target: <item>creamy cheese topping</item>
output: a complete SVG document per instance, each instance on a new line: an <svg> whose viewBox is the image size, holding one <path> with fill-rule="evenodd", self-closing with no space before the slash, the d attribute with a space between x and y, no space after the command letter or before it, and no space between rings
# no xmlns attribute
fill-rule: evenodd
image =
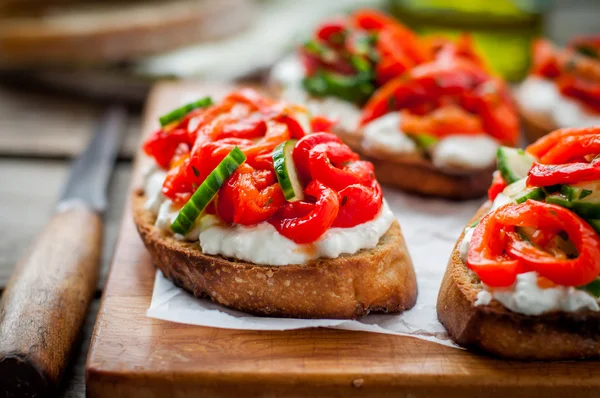
<svg viewBox="0 0 600 398"><path fill-rule="evenodd" d="M280 234L270 223L263 222L253 226L227 225L221 222L215 215L202 215L196 222L194 227L185 237L176 235L177 238L192 241L199 241L203 253L234 258L258 264L281 266L291 264L302 264L318 258L336 258L343 254L353 254L363 249L373 249L396 219L385 201L380 212L373 220L350 228L330 228L316 241L310 244L298 244ZM170 200L165 199L157 185L161 187L163 182L156 178L146 178L145 190L147 197L147 204L160 202L155 226L162 230L168 230L180 211ZM154 193L154 197L148 196Z"/></svg>
<svg viewBox="0 0 600 398"><path fill-rule="evenodd" d="M148 168L144 174L144 188L147 199L145 205L145 209L149 210L156 214L165 198L162 192L162 186L167 173L154 164L152 167Z"/></svg>
<svg viewBox="0 0 600 398"><path fill-rule="evenodd" d="M577 289L573 287L561 286L546 288L540 288L538 284L538 278L539 276L537 272L528 272L517 275L516 281L514 285L508 288L492 288L485 286L485 290L479 291L475 305L488 305L493 298L512 311L528 315L539 315L547 312L556 311L561 311L570 312L587 309L595 311L600 311L597 299L585 291Z"/></svg>
<svg viewBox="0 0 600 398"><path fill-rule="evenodd" d="M496 154L499 144L494 138L484 134L478 135L452 135L443 139L433 148L432 155L432 160L434 165L439 168L446 169L480 169L488 167L494 163L496 158Z"/></svg>
<svg viewBox="0 0 600 398"><path fill-rule="evenodd" d="M483 289L478 293L475 306L487 305L494 299L512 311L527 315L539 315L546 312L557 311L563 311L570 312L582 309L599 310L598 300L588 293L573 287L559 286L548 288L540 288L537 283L539 275L534 271L517 275L516 281L512 286L505 288L491 288L483 283ZM463 262L467 261L469 245L474 229L470 227L465 230L464 238L459 246L460 256ZM490 212L512 201L509 197L500 193L491 205Z"/></svg>
<svg viewBox="0 0 600 398"><path fill-rule="evenodd" d="M543 117L551 119L559 128L566 127L584 127L600 124L600 114L589 110L577 100L563 95L558 90L556 85L553 81L535 76L529 76L520 86L516 93L516 98L520 105L525 110Z"/></svg>
<svg viewBox="0 0 600 398"><path fill-rule="evenodd" d="M304 70L296 54L285 58L274 66L270 76L271 80L282 87L282 98L287 101L305 105L312 114L325 116L338 120L338 126L348 133L363 137L362 145L367 152L376 153L385 153L391 155L400 155L416 153L417 149L416 143L400 130L401 112L390 112L370 122L360 129L359 124L361 113L360 108L353 104L335 97L313 98L304 90L301 83L304 76ZM456 135L445 138L431 148L431 155L433 163L437 167L445 169L471 170L485 168L494 163L498 142L491 137L483 134L475 136Z"/></svg>
<svg viewBox="0 0 600 398"><path fill-rule="evenodd" d="M401 116L401 112L390 112L372 121L364 126L363 131L363 137L362 146L368 152L386 152L392 154L400 154L413 153L417 151L416 143L408 137L400 130Z"/></svg>

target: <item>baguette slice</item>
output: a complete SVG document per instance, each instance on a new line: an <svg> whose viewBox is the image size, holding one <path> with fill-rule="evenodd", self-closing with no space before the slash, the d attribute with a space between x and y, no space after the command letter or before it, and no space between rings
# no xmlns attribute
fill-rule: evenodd
<svg viewBox="0 0 600 398"><path fill-rule="evenodd" d="M459 239L451 255L438 297L437 310L439 320L445 326L453 340L464 347L482 350L508 359L537 360L558 360L592 358L600 357L600 313L589 310L574 312L555 312L533 317L513 312L494 300L487 306L474 306L478 292L482 289L481 285L460 258L459 246L464 234ZM477 213L468 225L485 215L491 203L487 202Z"/></svg>
<svg viewBox="0 0 600 398"><path fill-rule="evenodd" d="M337 127L332 131L364 159L373 163L378 182L408 192L426 196L438 197L455 200L465 200L479 198L485 195L492 182L493 173L496 169L495 162L487 168L474 170L466 170L461 173L453 173L441 170L433 165L431 161L419 155L399 155L391 156L387 154L378 154L374 156L366 153L362 146L362 134ZM281 97L284 89L282 84L272 80L266 85L274 97Z"/></svg>
<svg viewBox="0 0 600 398"><path fill-rule="evenodd" d="M328 318L337 319L356 318L372 312L401 312L415 306L417 291L415 272L398 223L395 221L374 249L361 251L353 255L343 255L335 259L314 260L304 265L270 266L259 265L203 254L197 242L187 242L179 241L154 227L155 216L143 207L147 198L139 191L133 194L133 207L134 221L142 239L159 269L172 282L198 297L210 297L213 301L238 310L259 315L302 318Z"/></svg>
<svg viewBox="0 0 600 398"><path fill-rule="evenodd" d="M405 191L422 195L439 197L456 200L465 200L479 198L485 195L492 181L492 175L496 168L495 162L486 168L474 170L466 170L460 173L451 173L435 167L431 161L417 154L413 155L391 155L383 153L371 154L366 154L361 143L362 139L360 135L337 129L336 134L348 145L364 159L373 163L378 181L383 184L398 188Z"/></svg>
<svg viewBox="0 0 600 398"><path fill-rule="evenodd" d="M543 136L554 130L559 128L552 119L552 118L545 114L533 112L524 108L518 103L518 107L524 129L525 136L528 142L533 143Z"/></svg>

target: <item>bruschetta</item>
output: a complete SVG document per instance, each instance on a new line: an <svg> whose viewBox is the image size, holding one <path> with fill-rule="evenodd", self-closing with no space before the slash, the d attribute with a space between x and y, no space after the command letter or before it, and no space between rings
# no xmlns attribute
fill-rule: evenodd
<svg viewBox="0 0 600 398"><path fill-rule="evenodd" d="M484 61L475 53L469 35L462 35L455 43L438 37L423 39L392 18L373 10L360 10L343 19L326 22L317 29L313 38L303 45L296 56L284 61L273 69L272 78L283 97L304 103L312 113L339 120L333 131L355 150L372 162L381 182L410 192L454 199L483 197L491 181L496 150L500 144L515 145L519 129L518 117L504 83L487 72Z"/></svg>
<svg viewBox="0 0 600 398"><path fill-rule="evenodd" d="M489 192L489 200L478 212L456 244L441 286L437 306L439 320L458 344L508 358L538 360L576 359L600 357L600 165L597 160L600 149L600 127L592 128L573 128L556 130L523 150L501 147L498 152L498 170Z"/></svg>
<svg viewBox="0 0 600 398"><path fill-rule="evenodd" d="M560 128L600 125L600 36L595 37L581 37L574 40L565 48L559 49L547 40L541 39L535 40L532 47L533 63L530 74L518 88L516 94L516 100L524 125L528 140L532 142L551 131Z"/></svg>
<svg viewBox="0 0 600 398"><path fill-rule="evenodd" d="M303 107L272 100L251 89L240 89L229 94L216 103L207 97L177 109L160 118L161 127L146 139L142 148L154 164L146 175L144 185L133 194L133 211L135 224L156 265L169 280L198 297L207 297L225 306L250 313L268 316L307 318L355 318L373 312L401 312L414 306L417 293L415 274L398 222L383 197L371 163L362 160L334 134L314 130L328 124L321 118L314 120Z"/></svg>

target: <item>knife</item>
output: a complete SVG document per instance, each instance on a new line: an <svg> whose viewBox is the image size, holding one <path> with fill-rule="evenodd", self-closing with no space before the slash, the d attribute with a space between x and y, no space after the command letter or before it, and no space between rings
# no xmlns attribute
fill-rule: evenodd
<svg viewBox="0 0 600 398"><path fill-rule="evenodd" d="M16 267L0 300L0 397L34 397L47 395L56 389L82 325L89 305L93 298L98 280L103 227L102 216L107 204L106 192L125 126L127 116L125 108L115 104L106 110L92 139L82 154L74 161L71 172L61 197L57 204L55 213L42 233Z"/></svg>

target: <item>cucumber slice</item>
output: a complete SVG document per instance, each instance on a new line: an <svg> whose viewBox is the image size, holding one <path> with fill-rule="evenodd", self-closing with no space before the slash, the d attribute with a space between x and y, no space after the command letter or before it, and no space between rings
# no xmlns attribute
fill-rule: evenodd
<svg viewBox="0 0 600 398"><path fill-rule="evenodd" d="M274 167L278 180L283 192L286 201L293 202L305 199L304 198L303 188L298 177L292 154L296 141L297 140L289 140L278 145L273 152L273 159Z"/></svg>
<svg viewBox="0 0 600 398"><path fill-rule="evenodd" d="M573 200L569 200L568 197L560 193L554 193L546 198L546 202L556 204L566 208L570 209L583 218L588 219L600 219L600 201L592 197L593 200L587 200L588 198Z"/></svg>
<svg viewBox="0 0 600 398"><path fill-rule="evenodd" d="M586 222L592 226L600 235L600 219L587 219Z"/></svg>
<svg viewBox="0 0 600 398"><path fill-rule="evenodd" d="M518 204L524 202L529 199L541 201L546 197L546 195L543 189L538 187L527 187L526 180L527 182L527 178L523 178L507 186L503 192L503 194L510 197L512 201L516 202Z"/></svg>
<svg viewBox="0 0 600 398"><path fill-rule="evenodd" d="M592 295L596 297L600 297L600 280L598 279L597 279L584 286L577 287L577 289L585 290L586 291Z"/></svg>
<svg viewBox="0 0 600 398"><path fill-rule="evenodd" d="M532 200L543 201L546 196L544 192L541 188L535 187L529 187L522 191L516 195L511 197L517 204L519 204L531 199Z"/></svg>
<svg viewBox="0 0 600 398"><path fill-rule="evenodd" d="M194 102L189 103L166 114L160 117L159 121L162 127L170 123L181 120L186 114L195 109L207 107L213 104L212 97L206 97Z"/></svg>
<svg viewBox="0 0 600 398"><path fill-rule="evenodd" d="M502 146L498 148L497 155L497 166L504 180L509 184L511 184L527 176L530 169L533 163L536 159L521 149Z"/></svg>
<svg viewBox="0 0 600 398"><path fill-rule="evenodd" d="M230 152L208 176L180 211L176 219L171 225L171 231L184 235L192 228L196 220L216 195L226 179L231 176L236 169L247 159L244 153L236 146Z"/></svg>
<svg viewBox="0 0 600 398"><path fill-rule="evenodd" d="M426 151L428 151L431 147L439 142L439 138L425 133L420 133L418 134L407 134L407 136L413 140L418 147Z"/></svg>
<svg viewBox="0 0 600 398"><path fill-rule="evenodd" d="M600 202L600 182L595 181L591 181L570 185L562 185L560 191L564 195L571 201L577 201L579 200L589 202Z"/></svg>

